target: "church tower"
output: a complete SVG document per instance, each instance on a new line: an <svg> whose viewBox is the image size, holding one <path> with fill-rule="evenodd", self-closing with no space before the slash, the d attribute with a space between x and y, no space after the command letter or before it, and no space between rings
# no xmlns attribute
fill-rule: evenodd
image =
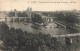
<svg viewBox="0 0 80 51"><path fill-rule="evenodd" d="M16 8L15 10L14 8L15 16L16 17L18 17L17 12Z"/></svg>
<svg viewBox="0 0 80 51"><path fill-rule="evenodd" d="M32 8L30 7L29 6L26 12L28 15L29 18L30 16L30 21L31 23L31 18Z"/></svg>

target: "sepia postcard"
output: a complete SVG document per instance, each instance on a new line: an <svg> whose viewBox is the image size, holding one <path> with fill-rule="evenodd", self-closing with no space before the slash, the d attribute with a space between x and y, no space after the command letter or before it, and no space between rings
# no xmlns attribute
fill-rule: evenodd
<svg viewBox="0 0 80 51"><path fill-rule="evenodd" d="M80 0L0 0L0 51L80 51Z"/></svg>

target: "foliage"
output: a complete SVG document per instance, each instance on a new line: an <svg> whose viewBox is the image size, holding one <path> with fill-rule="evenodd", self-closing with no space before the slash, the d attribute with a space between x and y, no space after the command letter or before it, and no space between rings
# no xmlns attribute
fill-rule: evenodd
<svg viewBox="0 0 80 51"><path fill-rule="evenodd" d="M43 22L42 18L39 14L35 14L33 18L32 16L32 21L38 23L42 23Z"/></svg>
<svg viewBox="0 0 80 51"><path fill-rule="evenodd" d="M14 17L15 16L15 12L9 12L9 16L8 14L9 17Z"/></svg>
<svg viewBox="0 0 80 51"><path fill-rule="evenodd" d="M57 16L57 20L62 21L64 21L66 23L74 23L72 24L77 23L79 23L79 21L77 17L77 14L73 13L69 13L59 12L60 13L56 13L55 16L56 18Z"/></svg>
<svg viewBox="0 0 80 51"><path fill-rule="evenodd" d="M21 12L23 13L19 12L18 15L18 17L28 17L28 14L25 12Z"/></svg>
<svg viewBox="0 0 80 51"><path fill-rule="evenodd" d="M34 34L26 32L27 31L24 32L20 29L11 28L6 30L8 30L7 34L4 30L4 33L3 31L1 35L2 39L1 40L5 43L3 44L7 47L5 48L11 49L9 48L13 49L11 48L18 50L22 50L20 49L24 50L33 51L38 51L39 47L40 48L42 49L43 47L46 48L44 47L48 48L52 48L52 49L56 46L54 46L57 42L55 39L48 34L47 35L40 33L38 34ZM3 23L3 24L7 25L4 23ZM5 27L6 27L6 26L5 25ZM4 28L4 27L3 26L3 28ZM8 27L7 26L7 28L8 28ZM54 43L55 43L55 44L54 45Z"/></svg>
<svg viewBox="0 0 80 51"><path fill-rule="evenodd" d="M0 32L8 32L9 30L9 29L8 25L3 22L1 22L0 25Z"/></svg>
<svg viewBox="0 0 80 51"><path fill-rule="evenodd" d="M25 12L18 12L17 15L19 17L28 17L28 14ZM15 12L9 12L8 16L10 17L14 17L15 16Z"/></svg>

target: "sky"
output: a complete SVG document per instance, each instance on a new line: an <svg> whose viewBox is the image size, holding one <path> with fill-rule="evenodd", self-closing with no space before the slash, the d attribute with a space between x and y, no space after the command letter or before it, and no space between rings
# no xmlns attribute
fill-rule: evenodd
<svg viewBox="0 0 80 51"><path fill-rule="evenodd" d="M10 11L12 8L12 10L17 9L15 10L21 11L25 10L29 7L31 7L33 11L52 11L65 10L71 10L75 9L80 10L80 0L0 0L0 11ZM57 3L56 4L56 2L57 2ZM62 2L62 3L61 4L61 2ZM65 4L65 2L66 2L66 3Z"/></svg>

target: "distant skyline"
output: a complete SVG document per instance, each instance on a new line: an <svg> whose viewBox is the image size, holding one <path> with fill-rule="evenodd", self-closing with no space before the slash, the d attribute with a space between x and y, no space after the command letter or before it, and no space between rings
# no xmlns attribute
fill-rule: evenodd
<svg viewBox="0 0 80 51"><path fill-rule="evenodd" d="M0 0L0 11L10 11L12 8L12 10L17 9L15 10L21 11L25 10L29 7L31 7L33 11L54 11L67 10L71 10L75 9L80 10L80 0ZM34 3L31 1L36 1L36 3ZM59 2L56 3L51 3L51 2ZM59 3L60 1L64 3L62 3ZM75 3L70 3L70 2L74 2ZM67 2L69 3L65 3L64 2ZM31 4L31 2L32 2L32 3ZM43 2L44 2L44 3L43 4Z"/></svg>

